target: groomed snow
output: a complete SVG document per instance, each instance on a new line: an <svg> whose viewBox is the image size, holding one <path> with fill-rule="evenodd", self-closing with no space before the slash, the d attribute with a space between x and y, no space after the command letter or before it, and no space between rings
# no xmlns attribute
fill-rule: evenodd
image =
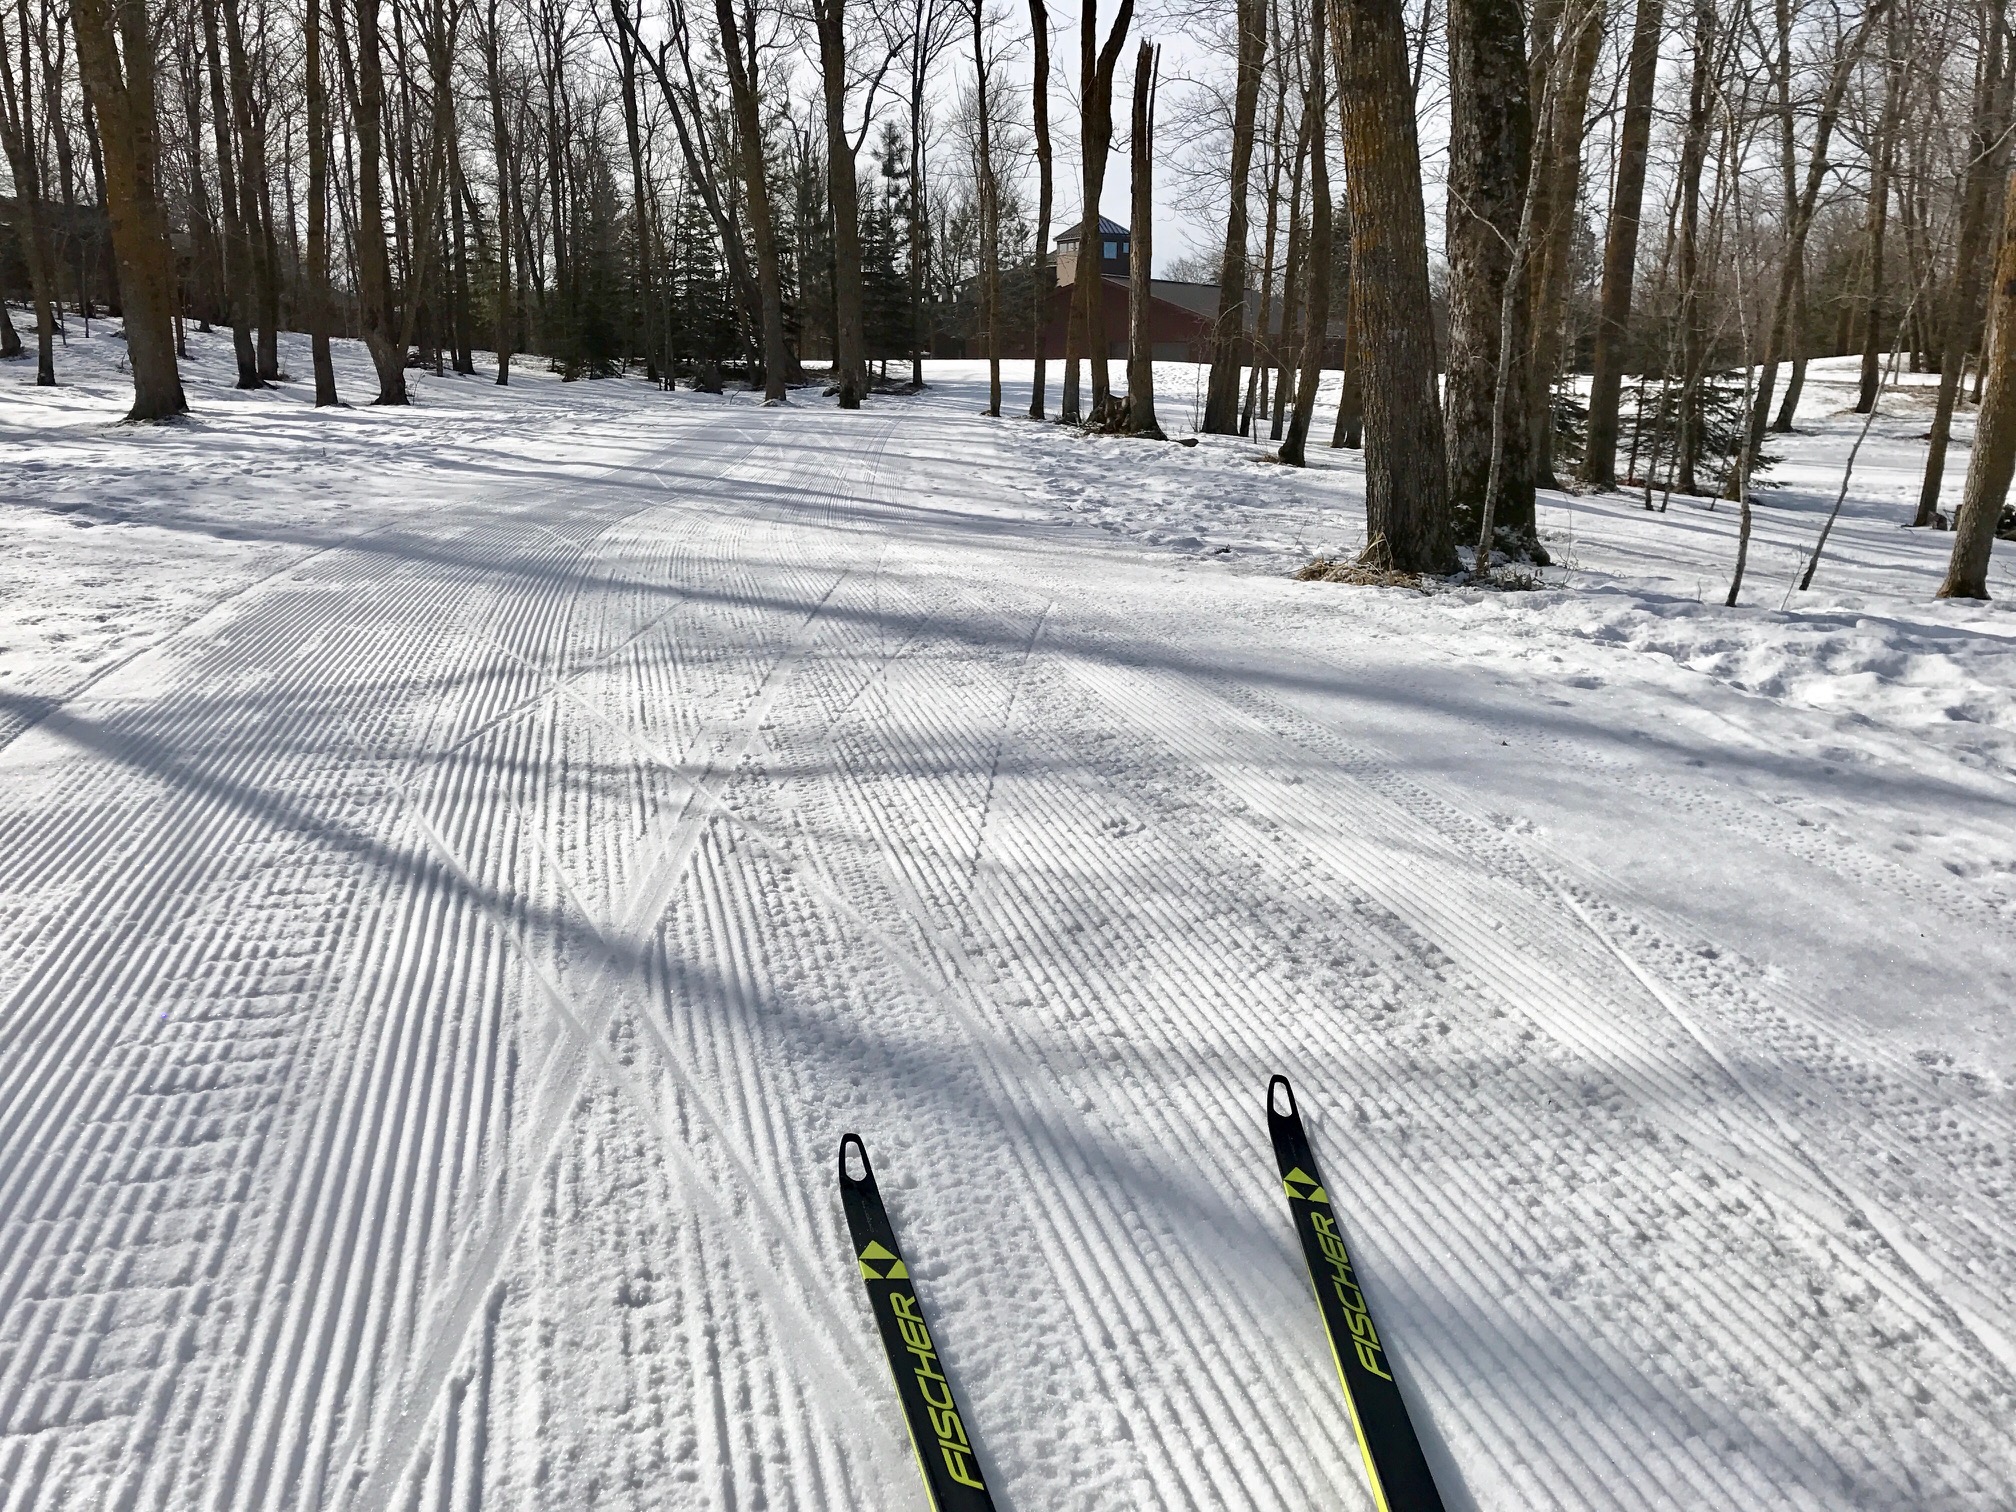
<svg viewBox="0 0 2016 1512"><path fill-rule="evenodd" d="M919 1508L924 1504L838 1213L832 1157L844 1129L864 1135L1003 1509L1367 1507L1355 1446L1265 1143L1266 1076L1290 1073L1452 1508L2003 1508L2016 1484L2016 821L2016 558L1999 546L1989 606L1932 601L1950 537L1910 530L1924 386L1887 395L1813 592L1790 590L1855 438L1846 365L1819 364L1763 502L1743 606L1723 609L1736 522L1728 504L1547 495L1541 525L1559 564L1534 593L1388 591L1289 580L1299 561L1359 544L1363 502L1353 453L1283 470L1253 441L1159 446L980 416L982 368L934 363L931 391L843 415L805 392L783 409L617 382L417 377L414 409L312 412L304 385L233 393L226 336L196 335L189 424L125 429L117 344L100 325L60 353L56 391L0 376L0 1508ZM1163 421L1187 429L1195 373L1167 367ZM345 394L366 396L368 363L339 345Z"/></svg>

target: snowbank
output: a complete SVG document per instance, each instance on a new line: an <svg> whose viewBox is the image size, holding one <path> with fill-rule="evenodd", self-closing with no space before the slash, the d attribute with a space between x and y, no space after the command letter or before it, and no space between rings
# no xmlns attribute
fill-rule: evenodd
<svg viewBox="0 0 2016 1512"><path fill-rule="evenodd" d="M2016 771L2016 547L1998 542L1990 577L1998 598L1986 605L1934 600L1952 538L1904 528L1915 507L1923 456L1927 379L1907 378L1885 394L1811 592L1795 590L1863 420L1852 412L1855 359L1813 363L1797 419L1798 433L1772 442L1782 461L1759 489L1747 582L1738 608L1724 609L1738 522L1732 503L1675 497L1664 512L1645 510L1639 495L1542 492L1540 530L1557 560L1538 593L1481 595L1458 587L1447 597L1472 607L1454 621L1463 637L1551 632L1610 649L1657 657L1740 692L1839 717L1845 731L1923 743L1930 753L2009 777ZM1207 435L1194 450L1033 427L1030 441L1054 518L1241 571L1286 573L1315 555L1348 556L1363 546L1363 474L1358 453L1328 450L1335 377L1319 400L1312 467L1281 468L1269 443ZM1187 364L1158 364L1159 417L1173 436L1193 425L1198 370ZM1947 508L1955 500L1971 444L1972 416L1963 412L1947 461ZM947 376L969 382L978 365L946 364ZM1011 390L1027 381L1026 364L1011 364ZM1356 591L1312 583L1311 595Z"/></svg>

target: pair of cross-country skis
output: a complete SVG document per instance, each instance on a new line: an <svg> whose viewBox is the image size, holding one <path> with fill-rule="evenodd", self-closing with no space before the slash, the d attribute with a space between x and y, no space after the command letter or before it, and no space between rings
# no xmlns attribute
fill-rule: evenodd
<svg viewBox="0 0 2016 1512"><path fill-rule="evenodd" d="M1293 1223L1300 1239L1378 1512L1442 1512L1443 1506L1391 1369L1391 1359L1376 1327L1287 1079L1277 1075L1270 1082L1267 1099L1269 1126ZM839 1159L841 1195L859 1267L884 1344L927 1494L936 1512L993 1512L972 1440L881 1200L864 1144L851 1132L842 1138Z"/></svg>

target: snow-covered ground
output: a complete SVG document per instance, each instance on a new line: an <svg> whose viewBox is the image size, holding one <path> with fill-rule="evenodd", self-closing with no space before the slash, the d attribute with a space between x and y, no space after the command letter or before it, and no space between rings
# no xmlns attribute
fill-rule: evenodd
<svg viewBox="0 0 2016 1512"><path fill-rule="evenodd" d="M0 1507L921 1507L922 1499L838 1214L831 1161L842 1130L863 1133L1004 1509L1367 1506L1353 1441L1264 1140L1266 1075L1292 1074L1451 1507L1984 1508L2016 1505L2016 1018L2016 559L1999 547L1990 606L1932 602L1949 537L1908 531L1924 393L1888 395L1812 593L1787 592L1854 440L1843 369L1819 369L1762 508L1743 607L1723 609L1735 518L1700 501L1547 496L1541 524L1561 564L1535 593L1413 592L1290 581L1289 569L1362 533L1356 457L1283 470L1252 441L1164 447L979 416L978 366L939 365L929 393L848 413L606 383L420 377L413 410L313 413L303 387L232 393L225 338L199 336L189 424L134 431L103 331L60 354L61 389L0 370ZM1163 421L1187 429L1194 373L1168 368ZM368 394L361 354L342 348L345 392Z"/></svg>

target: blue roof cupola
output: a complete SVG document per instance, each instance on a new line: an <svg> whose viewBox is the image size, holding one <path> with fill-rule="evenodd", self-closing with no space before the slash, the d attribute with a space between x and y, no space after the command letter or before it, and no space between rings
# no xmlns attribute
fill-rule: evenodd
<svg viewBox="0 0 2016 1512"><path fill-rule="evenodd" d="M1102 215L1098 220L1099 238L1099 265L1102 276L1126 278L1131 272L1131 235L1129 227ZM1072 283L1075 278L1082 228L1074 225L1057 238L1057 277L1060 284Z"/></svg>

